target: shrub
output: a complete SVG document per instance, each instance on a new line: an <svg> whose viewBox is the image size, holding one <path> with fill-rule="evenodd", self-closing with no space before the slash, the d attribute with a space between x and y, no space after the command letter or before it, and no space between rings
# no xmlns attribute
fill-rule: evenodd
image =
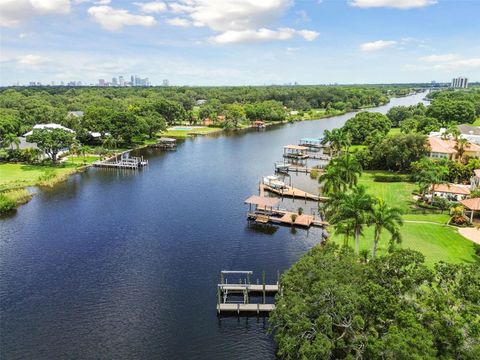
<svg viewBox="0 0 480 360"><path fill-rule="evenodd" d="M4 194L0 194L0 214L4 214L11 211L16 208L16 202Z"/></svg>
<svg viewBox="0 0 480 360"><path fill-rule="evenodd" d="M375 174L374 177L374 181L377 182L400 182L407 181L408 179L408 177L404 175L398 174Z"/></svg>
<svg viewBox="0 0 480 360"><path fill-rule="evenodd" d="M310 176L311 179L317 179L319 176L319 170L317 169L311 169Z"/></svg>

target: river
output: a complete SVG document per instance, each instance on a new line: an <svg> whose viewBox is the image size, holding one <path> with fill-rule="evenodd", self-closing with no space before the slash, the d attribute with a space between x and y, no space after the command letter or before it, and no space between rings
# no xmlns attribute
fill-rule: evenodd
<svg viewBox="0 0 480 360"><path fill-rule="evenodd" d="M300 230L287 227L252 227L247 224L245 198L258 192L258 184L262 176L272 174L274 162L281 159L283 145L296 142L303 137L321 136L324 130L341 126L354 112L337 117L271 127L264 131L249 130L195 138L181 142L175 152L147 149L141 152L150 162L144 171L118 171L103 169L90 169L49 190L42 190L27 204L19 208L16 214L0 221L0 359L11 359L274 359L275 347L265 318L249 317L216 317L216 284L221 270L253 270L255 279L265 271L269 282L276 281L277 271L284 271L321 239L321 229ZM393 99L389 104L370 110L386 113L391 106L417 104L426 94L417 95ZM314 192L318 185L303 174L291 176L292 185ZM301 206L309 214L316 204L285 200L282 206L294 210Z"/></svg>

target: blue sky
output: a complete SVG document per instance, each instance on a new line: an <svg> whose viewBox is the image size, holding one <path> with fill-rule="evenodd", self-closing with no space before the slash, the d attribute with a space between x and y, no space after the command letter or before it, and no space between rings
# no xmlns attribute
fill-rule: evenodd
<svg viewBox="0 0 480 360"><path fill-rule="evenodd" d="M82 0L0 0L1 49L0 58L0 84L5 85L35 81L46 83L77 80L95 84L100 77L110 81L113 76L137 74L142 77L149 77L153 84L160 84L164 78L176 85L255 85L293 83L307 84L448 81L457 76L466 76L472 81L480 81L480 1L474 0L188 0L163 1Z"/></svg>

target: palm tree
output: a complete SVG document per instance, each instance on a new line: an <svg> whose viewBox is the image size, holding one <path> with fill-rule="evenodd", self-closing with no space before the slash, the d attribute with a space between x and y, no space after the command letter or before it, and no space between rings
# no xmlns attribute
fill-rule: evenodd
<svg viewBox="0 0 480 360"><path fill-rule="evenodd" d="M348 132L341 129L334 129L330 131L325 129L324 136L322 142L324 145L328 143L332 152L332 155L336 155L343 150L347 151L351 143L350 135Z"/></svg>
<svg viewBox="0 0 480 360"><path fill-rule="evenodd" d="M103 141L102 144L103 147L107 149L115 148L117 144L117 142L113 136L111 135L107 135Z"/></svg>
<svg viewBox="0 0 480 360"><path fill-rule="evenodd" d="M469 143L467 139L459 137L455 140L456 142L456 144L454 148L457 151L458 159L461 163L462 162L464 153L465 153L465 148Z"/></svg>
<svg viewBox="0 0 480 360"><path fill-rule="evenodd" d="M341 177L348 188L352 188L352 187L357 185L358 179L362 173L362 168L356 157L348 153L335 159L335 165Z"/></svg>
<svg viewBox="0 0 480 360"><path fill-rule="evenodd" d="M18 150L20 144L20 140L15 134L11 133L7 133L4 137L2 143L5 148L9 148L12 150L14 149L14 145Z"/></svg>
<svg viewBox="0 0 480 360"><path fill-rule="evenodd" d="M75 139L70 146L70 152L76 156L78 157L79 152L81 147L81 143L76 139Z"/></svg>
<svg viewBox="0 0 480 360"><path fill-rule="evenodd" d="M346 221L350 221L353 227L355 242L355 252L357 256L359 253L359 238L363 231L363 227L367 224L372 209L373 201L370 195L366 193L366 188L363 186L355 186L350 193L340 192L331 197L326 204L326 212L329 217L331 223L336 224Z"/></svg>
<svg viewBox="0 0 480 360"><path fill-rule="evenodd" d="M326 172L319 177L319 183L322 184L324 193L330 194L335 192L346 191L350 188L357 185L358 179L362 172L361 166L354 156L348 153L332 160L326 168Z"/></svg>
<svg viewBox="0 0 480 360"><path fill-rule="evenodd" d="M348 247L348 241L350 237L354 235L354 230L353 223L350 221L343 221L338 223L334 225L335 234L344 236L344 245Z"/></svg>
<svg viewBox="0 0 480 360"><path fill-rule="evenodd" d="M342 189L346 187L345 181L340 175L335 166L331 162L327 167L325 172L319 177L318 182L322 185L323 193L326 194L333 194L342 191Z"/></svg>
<svg viewBox="0 0 480 360"><path fill-rule="evenodd" d="M398 242L401 240L399 228L403 224L403 220L401 216L402 213L400 209L395 207L389 207L382 198L378 198L372 208L369 224L374 226L374 236L372 250L372 258L376 257L375 256L378 243L383 230L387 230L391 235L391 239Z"/></svg>

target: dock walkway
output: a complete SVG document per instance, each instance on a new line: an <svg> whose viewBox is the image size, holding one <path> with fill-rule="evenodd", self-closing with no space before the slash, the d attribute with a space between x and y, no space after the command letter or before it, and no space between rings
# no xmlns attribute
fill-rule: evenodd
<svg viewBox="0 0 480 360"><path fill-rule="evenodd" d="M265 184L260 184L259 188L260 192L260 196L264 196L265 190L282 196L317 201L326 201L328 198L312 194L304 191L300 189L288 186L283 189L277 189Z"/></svg>

